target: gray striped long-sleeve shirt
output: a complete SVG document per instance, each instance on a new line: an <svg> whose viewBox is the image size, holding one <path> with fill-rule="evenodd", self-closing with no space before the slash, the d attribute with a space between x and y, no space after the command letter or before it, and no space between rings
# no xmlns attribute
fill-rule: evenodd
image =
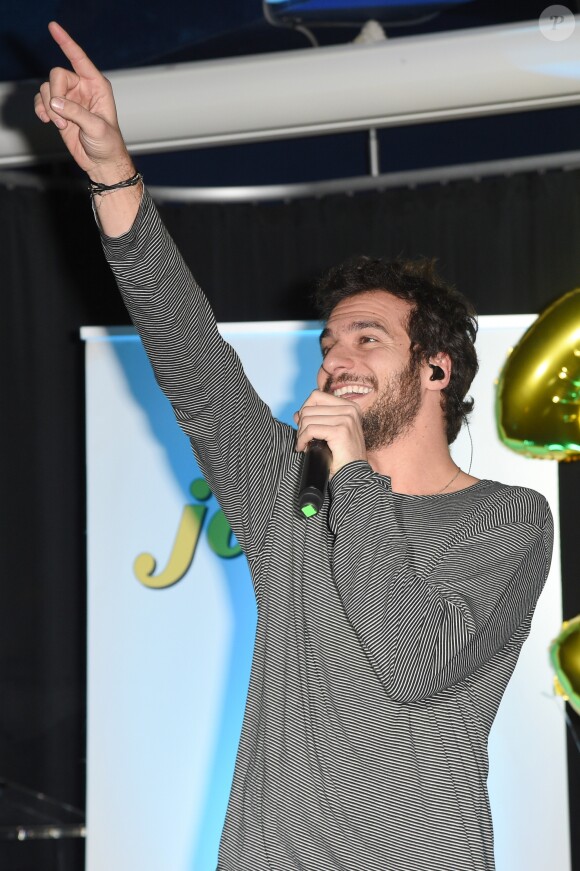
<svg viewBox="0 0 580 871"><path fill-rule="evenodd" d="M389 481L361 460L347 464L333 477L322 512L307 520L294 509L301 459L294 449L294 430L274 419L248 382L234 350L219 336L209 304L194 282L146 193L136 223L124 237L104 240L106 253L160 384L173 406L178 422L189 437L203 473L218 498L249 561L258 605L257 633L246 709L219 856L219 869L235 871L490 871L494 868L492 827L486 786L488 733L529 628L534 608L547 574L552 548L552 521L545 498L531 490L485 480L459 492L427 496L394 494Z"/></svg>

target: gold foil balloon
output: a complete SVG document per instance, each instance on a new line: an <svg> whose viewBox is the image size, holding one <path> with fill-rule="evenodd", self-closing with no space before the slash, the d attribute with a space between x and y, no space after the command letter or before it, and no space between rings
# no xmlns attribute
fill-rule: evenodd
<svg viewBox="0 0 580 871"><path fill-rule="evenodd" d="M556 692L568 701L579 715L580 713L580 615L571 620L563 623L562 630L559 635L552 643L550 649L550 657L555 671L554 684Z"/></svg>
<svg viewBox="0 0 580 871"><path fill-rule="evenodd" d="M561 460L580 460L580 287L562 296L542 312L509 355L498 382L496 415L500 438L506 446L519 453L531 457Z"/></svg>

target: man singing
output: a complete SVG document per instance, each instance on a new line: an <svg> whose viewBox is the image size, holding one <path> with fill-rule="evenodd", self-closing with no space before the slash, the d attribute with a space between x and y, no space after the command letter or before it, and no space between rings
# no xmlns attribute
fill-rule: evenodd
<svg viewBox="0 0 580 871"><path fill-rule="evenodd" d="M73 158L88 175L107 256L156 374L248 560L258 605L258 624L248 698L219 857L220 871L491 871L494 867L492 826L486 786L488 733L525 638L550 565L552 526L547 501L536 492L472 477L455 465L448 450L471 404L464 399L476 370L474 316L468 304L423 263L358 260L332 270L319 291L325 323L317 387L296 414L297 431L276 420L248 383L235 352L219 335L208 303L183 263L129 157L119 129L110 84L61 27L52 22L49 29L73 68L53 70L35 100L39 120L56 124ZM313 438L326 441L331 453L329 488L321 511L307 520L295 507L304 451Z"/></svg>

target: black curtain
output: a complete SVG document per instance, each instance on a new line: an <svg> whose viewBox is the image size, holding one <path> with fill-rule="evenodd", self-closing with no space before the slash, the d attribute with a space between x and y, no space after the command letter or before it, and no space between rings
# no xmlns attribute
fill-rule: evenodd
<svg viewBox="0 0 580 871"><path fill-rule="evenodd" d="M324 269L354 254L425 256L436 257L445 276L471 299L481 314L538 312L547 302L580 283L580 258L577 247L580 218L580 172L560 172L547 174L527 174L375 193L259 205L166 206L161 209L174 238L213 302L219 319L230 320L297 318L315 315L308 303L308 294L314 280Z"/></svg>
<svg viewBox="0 0 580 871"><path fill-rule="evenodd" d="M41 791L57 799L83 807L85 779L85 539L83 349L79 337L79 326L129 323L102 254L85 189L38 190L0 186L0 232L3 268L0 368L2 383L0 564L3 578L0 635L0 777ZM181 250L211 299L219 321L315 318L309 299L313 281L328 267L354 254L434 256L443 274L470 298L482 314L537 312L550 301L580 284L580 171L513 176L271 204L163 205L162 213ZM560 467L565 617L580 612L574 544L580 464ZM0 867L16 871L67 871L83 867L79 844L0 844ZM578 753L570 746L571 820L577 818L580 787ZM575 868L580 870L580 845L575 841ZM0 789L0 826L17 819L4 819Z"/></svg>

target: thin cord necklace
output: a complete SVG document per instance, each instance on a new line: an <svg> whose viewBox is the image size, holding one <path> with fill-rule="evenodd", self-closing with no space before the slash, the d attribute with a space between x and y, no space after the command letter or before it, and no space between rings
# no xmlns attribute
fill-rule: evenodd
<svg viewBox="0 0 580 871"><path fill-rule="evenodd" d="M443 488L438 491L432 495L438 495L442 493L450 487L452 483L456 480L461 472L462 471L460 467L457 467L457 470L453 476Z"/></svg>

